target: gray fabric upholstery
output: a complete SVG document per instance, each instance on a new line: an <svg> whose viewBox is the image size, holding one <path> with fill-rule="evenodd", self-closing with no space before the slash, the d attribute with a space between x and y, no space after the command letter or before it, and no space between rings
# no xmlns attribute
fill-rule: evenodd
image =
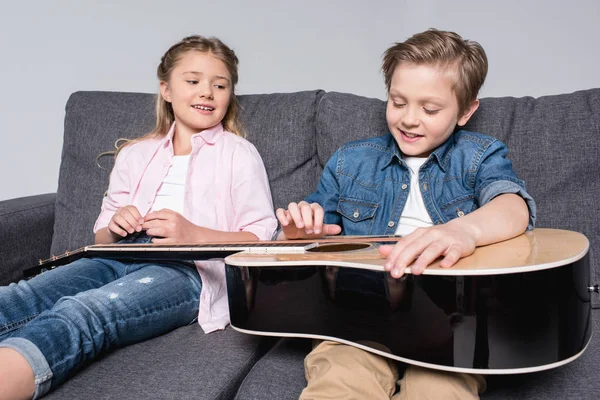
<svg viewBox="0 0 600 400"><path fill-rule="evenodd" d="M152 340L132 345L111 353L90 365L47 396L47 400L68 399L128 399L132 400L153 399L232 399L241 381L257 359L265 352L270 340L239 333L230 328L205 336L196 323Z"/></svg>
<svg viewBox="0 0 600 400"><path fill-rule="evenodd" d="M116 139L137 137L149 132L153 126L153 96L148 94L101 92L75 92L69 99L66 106L65 126L62 157L57 195L52 254L60 254L93 243L92 227L99 213L103 194L107 189L109 175L113 165L112 156L101 157L97 163L96 158L103 152L113 150Z"/></svg>
<svg viewBox="0 0 600 400"><path fill-rule="evenodd" d="M327 92L322 96L317 113L316 127L317 131L317 142L318 156L321 167L323 167L337 148L346 142L383 135L388 132L385 114L385 102L378 99L367 98L352 94L333 92Z"/></svg>
<svg viewBox="0 0 600 400"><path fill-rule="evenodd" d="M596 400L600 389L599 375L597 367L600 363L600 335L595 334L588 348L580 358L560 368L528 374L488 377L488 390L480 397L484 400ZM284 400L297 399L306 384L303 361L312 346L309 339L282 339L262 358L255 365L242 383L235 400L244 400L277 399ZM600 328L600 312L592 312L595 332Z"/></svg>
<svg viewBox="0 0 600 400"><path fill-rule="evenodd" d="M291 201L298 201L314 190L315 184L322 170L318 164L316 156L317 150L315 120L317 107L322 91L310 91L291 94L272 94L239 96L243 109L241 118L247 130L247 137L256 147L263 159L269 178L275 208L286 206Z"/></svg>
<svg viewBox="0 0 600 400"><path fill-rule="evenodd" d="M0 286L23 279L22 271L37 264L39 259L45 259L49 257L51 240L53 231L55 194L45 194L8 200L0 202L0 252L2 259L0 266Z"/></svg>
<svg viewBox="0 0 600 400"><path fill-rule="evenodd" d="M527 188L536 201L538 209L537 227L568 229L584 233L590 241L591 281L597 283L600 278L600 207L600 164L598 156L600 152L600 88L575 93L541 97L536 99L530 97L518 98L509 97L485 99L466 128L493 135L506 143L510 150L509 155L520 178L526 181ZM594 296L594 306L600 306L599 297Z"/></svg>
<svg viewBox="0 0 600 400"><path fill-rule="evenodd" d="M306 385L306 380L304 372L304 359L311 349L311 341L307 339L282 339L262 358L258 361L243 381L234 400L260 400L265 399L296 400Z"/></svg>

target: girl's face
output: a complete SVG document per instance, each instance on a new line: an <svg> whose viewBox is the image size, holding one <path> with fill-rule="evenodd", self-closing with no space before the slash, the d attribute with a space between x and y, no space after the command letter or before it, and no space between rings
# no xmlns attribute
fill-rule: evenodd
<svg viewBox="0 0 600 400"><path fill-rule="evenodd" d="M453 71L440 69L429 65L418 65L404 62L399 64L393 73L388 96L386 115L388 126L403 154L416 157L426 157L434 150L448 139L457 125L462 126L466 123L478 107L478 100L472 103L463 114L459 116L459 106L454 92L452 88L453 79Z"/></svg>
<svg viewBox="0 0 600 400"><path fill-rule="evenodd" d="M231 78L226 66L222 61L213 56L211 52L189 51L181 57L172 71L168 81L160 83L160 90L162 98L172 105L178 133L191 135L213 127L222 121L228 109L232 93Z"/></svg>

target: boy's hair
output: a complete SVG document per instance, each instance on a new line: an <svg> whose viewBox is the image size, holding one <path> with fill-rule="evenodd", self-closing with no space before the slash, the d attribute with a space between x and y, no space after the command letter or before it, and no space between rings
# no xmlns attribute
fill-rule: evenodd
<svg viewBox="0 0 600 400"><path fill-rule="evenodd" d="M186 37L169 48L162 57L157 69L157 76L160 82L168 82L172 72L181 58L189 51L196 51L210 54L224 63L231 77L231 97L229 106L222 122L224 129L244 138L245 134L239 119L240 105L235 93L235 86L238 81L238 65L239 61L234 51L216 37L205 37L198 35ZM156 97L155 106L156 125L152 131L141 137L134 139L119 138L115 144L116 150L102 153L98 157L114 153L115 158L124 146L150 138L156 138L166 135L175 119L172 106L169 102L165 101L159 93Z"/></svg>
<svg viewBox="0 0 600 400"><path fill-rule="evenodd" d="M408 62L420 65L424 64L444 68L454 68L457 73L452 87L458 100L459 112L461 116L472 101L476 100L479 91L485 80L488 69L488 63L486 53L479 43L464 39L459 35L453 32L431 29L414 35L405 41L394 45L385 51L382 66L386 87L389 92L393 74L399 63Z"/></svg>

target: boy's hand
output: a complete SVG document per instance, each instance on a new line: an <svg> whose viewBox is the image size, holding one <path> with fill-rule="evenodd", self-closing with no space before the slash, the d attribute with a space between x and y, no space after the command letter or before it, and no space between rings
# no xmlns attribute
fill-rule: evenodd
<svg viewBox="0 0 600 400"><path fill-rule="evenodd" d="M209 229L195 225L180 214L174 211L167 209L163 209L158 211L154 211L146 215L143 227L148 235L153 237L152 242L157 244L180 243L190 243L206 241L210 241ZM206 235L201 234L206 230Z"/></svg>
<svg viewBox="0 0 600 400"><path fill-rule="evenodd" d="M112 217L108 225L108 230L115 239L119 239L135 232L141 232L144 220L136 207L132 205L128 205L118 209Z"/></svg>
<svg viewBox="0 0 600 400"><path fill-rule="evenodd" d="M458 260L473 253L476 246L476 234L465 225L456 220L445 224L428 228L420 228L405 237L395 245L383 245L379 247L379 252L388 258L383 266L386 271L390 271L394 279L402 276L407 266L414 262L411 268L411 273L415 275L421 274L425 268L435 261L439 256L443 257L440 263L440 267L447 268L453 266Z"/></svg>
<svg viewBox="0 0 600 400"><path fill-rule="evenodd" d="M334 224L324 224L324 209L317 203L310 203L302 201L298 203L290 203L287 210L280 208L276 210L276 215L281 225L283 233L286 239L316 238L327 235L338 235L341 231L341 227Z"/></svg>

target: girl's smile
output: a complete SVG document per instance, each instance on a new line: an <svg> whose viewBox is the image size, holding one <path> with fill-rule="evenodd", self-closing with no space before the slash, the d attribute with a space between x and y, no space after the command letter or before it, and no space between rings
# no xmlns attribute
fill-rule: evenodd
<svg viewBox="0 0 600 400"><path fill-rule="evenodd" d="M183 55L172 72L167 82L161 82L160 88L162 97L172 105L176 123L176 135L189 136L215 126L224 119L232 96L231 78L225 63L209 52L189 51Z"/></svg>
<svg viewBox="0 0 600 400"><path fill-rule="evenodd" d="M192 107L200 113L209 115L211 113L214 111L214 107L204 104L194 104Z"/></svg>

